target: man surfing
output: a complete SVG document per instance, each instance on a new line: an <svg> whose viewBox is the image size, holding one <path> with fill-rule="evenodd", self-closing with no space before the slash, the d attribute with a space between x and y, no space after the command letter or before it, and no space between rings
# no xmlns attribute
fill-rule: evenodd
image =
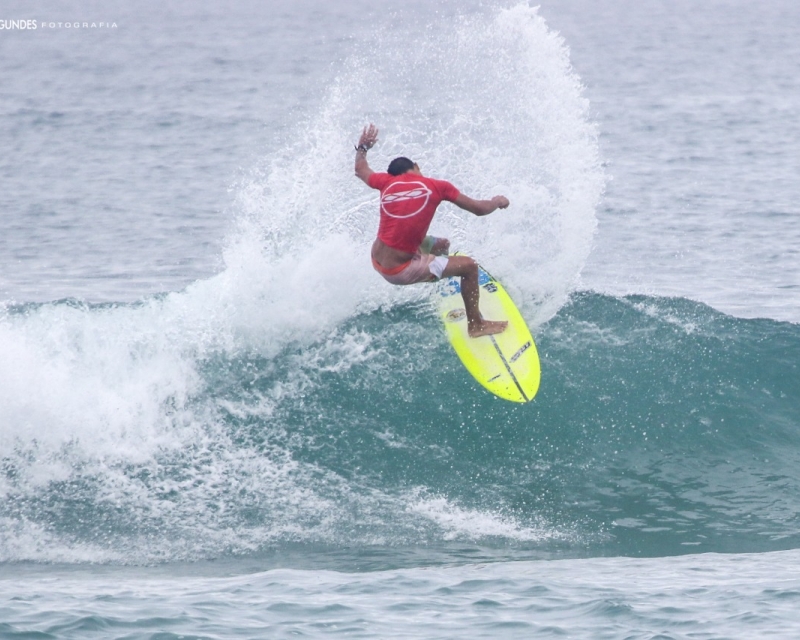
<svg viewBox="0 0 800 640"><path fill-rule="evenodd" d="M371 123L363 130L356 148L355 174L370 187L381 191L380 221L377 237L372 246L371 254L374 269L395 286L436 281L443 277L460 276L469 337L476 337L500 333L506 329L508 322L486 320L481 317L479 306L480 289L477 262L469 256L448 256L449 240L426 235L438 205L444 200L451 201L457 206L480 217L510 206L506 196L496 196L489 200L475 200L462 194L451 183L423 176L417 164L404 157L394 158L385 173L376 173L370 167L365 156L378 140L378 129Z"/></svg>

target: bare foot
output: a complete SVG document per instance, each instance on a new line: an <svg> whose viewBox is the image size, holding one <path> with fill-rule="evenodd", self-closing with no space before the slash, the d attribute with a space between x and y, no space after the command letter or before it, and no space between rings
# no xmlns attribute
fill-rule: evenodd
<svg viewBox="0 0 800 640"><path fill-rule="evenodd" d="M508 322L506 321L492 321L482 320L478 326L468 328L468 334L471 338L502 333L507 328Z"/></svg>

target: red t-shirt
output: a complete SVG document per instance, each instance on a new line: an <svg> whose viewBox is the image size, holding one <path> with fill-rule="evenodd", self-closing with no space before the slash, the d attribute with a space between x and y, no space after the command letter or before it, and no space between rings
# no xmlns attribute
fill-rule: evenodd
<svg viewBox="0 0 800 640"><path fill-rule="evenodd" d="M460 195L458 189L448 182L408 173L396 177L386 173L374 173L369 177L368 186L381 191L380 222L377 237L388 246L409 253L415 253L424 239L436 210L442 200L453 201Z"/></svg>

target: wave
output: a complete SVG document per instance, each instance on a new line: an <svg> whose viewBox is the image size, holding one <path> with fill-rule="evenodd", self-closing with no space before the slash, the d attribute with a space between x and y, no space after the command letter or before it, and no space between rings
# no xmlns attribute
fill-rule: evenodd
<svg viewBox="0 0 800 640"><path fill-rule="evenodd" d="M520 406L498 400L480 389L452 355L428 303L410 303L354 316L309 344L289 343L269 357L257 349L198 349L189 377L164 353L140 352L142 378L110 369L85 379L19 359L15 371L37 371L38 379L4 377L2 463L1 557L5 560L144 562L260 553L293 544L369 549L424 545L439 555L451 546L478 545L499 558L529 554L588 555L664 555L702 551L764 551L796 547L798 432L798 364L800 328L795 324L731 318L693 301L639 296L616 298L583 291L536 333L543 364L543 385L535 402ZM29 332L34 319L72 314L142 313L143 307L76 308L72 303L11 309L3 327L20 320ZM158 412L141 399L150 393L158 399ZM121 384L117 394L106 393L114 375ZM111 345L101 338L103 358Z"/></svg>
<svg viewBox="0 0 800 640"><path fill-rule="evenodd" d="M354 548L359 558L407 555L415 562L564 555L660 555L704 551L758 551L797 547L798 325L731 318L691 300L574 292L595 231L594 210L603 188L595 131L564 43L529 6L520 5L410 31L377 28L374 41L360 45L334 81L316 118L291 130L284 147L237 184L236 227L227 239L222 273L185 289L132 304L92 305L76 300L2 306L0 316L0 560L139 563L323 550L322 556ZM534 402L520 407L499 401L478 388L451 352L431 311L426 287L392 288L372 273L365 255L377 223L375 199L350 175L351 138L369 119L381 124L383 141L370 157L376 163L402 153L477 196L506 192L513 208L479 221L444 208L433 230L484 261L518 301L535 332L543 365L542 389Z"/></svg>

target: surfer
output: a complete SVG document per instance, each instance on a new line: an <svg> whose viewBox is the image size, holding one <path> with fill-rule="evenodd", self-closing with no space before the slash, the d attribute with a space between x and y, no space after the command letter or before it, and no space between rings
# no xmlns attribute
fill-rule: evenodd
<svg viewBox="0 0 800 640"><path fill-rule="evenodd" d="M479 295L478 264L473 258L466 256L448 256L450 240L426 235L438 205L444 200L451 201L457 206L480 217L510 206L506 196L495 196L489 200L475 200L463 194L449 182L423 176L418 165L404 156L391 160L386 173L373 172L367 161L367 153L378 140L378 129L371 123L363 130L356 147L355 174L370 187L381 191L380 221L377 237L372 246L371 254L374 269L395 286L435 281L443 277L460 276L462 293L467 319L469 337L476 337L500 333L506 329L507 321L483 320L479 308Z"/></svg>

